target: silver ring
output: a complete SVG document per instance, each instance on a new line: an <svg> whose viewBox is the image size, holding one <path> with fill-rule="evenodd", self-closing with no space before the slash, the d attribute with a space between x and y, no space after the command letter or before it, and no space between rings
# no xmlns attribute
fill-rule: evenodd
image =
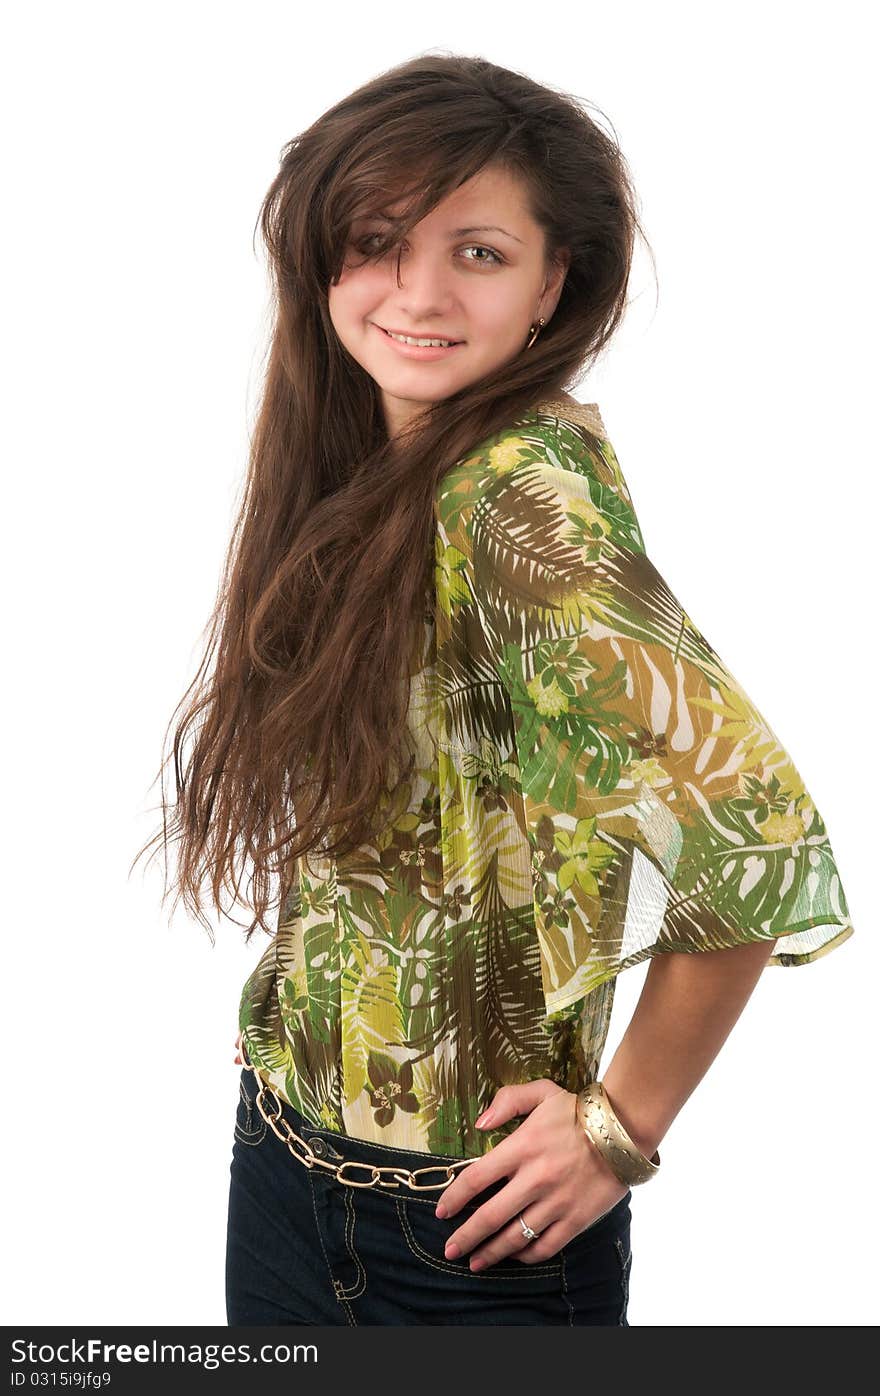
<svg viewBox="0 0 880 1396"><path fill-rule="evenodd" d="M521 1226L524 1235L527 1241L531 1242L539 1237L540 1233L535 1231L525 1223L522 1213L518 1214L518 1220Z"/></svg>

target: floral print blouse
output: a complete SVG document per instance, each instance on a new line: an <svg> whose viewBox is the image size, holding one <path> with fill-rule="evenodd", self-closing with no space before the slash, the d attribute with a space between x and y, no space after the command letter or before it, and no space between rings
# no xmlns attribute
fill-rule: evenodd
<svg viewBox="0 0 880 1396"><path fill-rule="evenodd" d="M825 826L788 752L649 560L625 479L596 407L566 397L540 403L449 469L436 492L434 590L413 655L409 721L418 753L415 768L397 792L382 839L343 859L299 859L282 901L277 929L242 990L239 1021L249 1058L275 1091L315 1125L397 1148L468 1158L484 1153L520 1123L480 1132L473 1124L501 1085L546 1077L575 1092L598 1075L618 973L659 953L707 951L772 938L771 966L803 966L844 942L854 929Z"/></svg>

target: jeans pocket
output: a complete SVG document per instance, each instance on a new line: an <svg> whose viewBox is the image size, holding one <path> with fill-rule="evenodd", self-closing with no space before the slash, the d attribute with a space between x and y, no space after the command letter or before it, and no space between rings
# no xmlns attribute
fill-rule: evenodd
<svg viewBox="0 0 880 1396"><path fill-rule="evenodd" d="M367 1291L367 1259L370 1253L373 1230L368 1201L363 1195L366 1190L344 1184L322 1171L314 1169L305 1171L311 1196L313 1214L323 1257L337 1303L343 1307L349 1323L356 1323L350 1304Z"/></svg>
<svg viewBox="0 0 880 1396"><path fill-rule="evenodd" d="M451 1218L442 1220L434 1216L432 1203L428 1206L423 1202L401 1197L395 1200L402 1236L413 1258L427 1269L452 1275L463 1275L476 1281L498 1279L548 1278L557 1281L561 1278L561 1260L559 1254L546 1261L528 1265L509 1256L475 1272L470 1271L470 1261L474 1253L489 1241L488 1237L476 1245L466 1254L454 1260L448 1259L445 1254L445 1243L473 1212L464 1209Z"/></svg>
<svg viewBox="0 0 880 1396"><path fill-rule="evenodd" d="M256 1105L255 1098L249 1095L244 1085L244 1067L239 1083L239 1099L236 1113L234 1133L237 1140L244 1145L255 1146L260 1144L266 1135L267 1125Z"/></svg>

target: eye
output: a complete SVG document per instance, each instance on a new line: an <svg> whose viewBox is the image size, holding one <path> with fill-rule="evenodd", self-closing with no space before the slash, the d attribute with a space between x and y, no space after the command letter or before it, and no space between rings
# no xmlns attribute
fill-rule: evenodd
<svg viewBox="0 0 880 1396"><path fill-rule="evenodd" d="M473 262L478 265L501 265L504 261L503 257L492 249L481 245L472 245L463 249L466 253L471 251L485 253L487 257L475 258L465 258L465 260ZM372 250L372 245L380 239L381 234L373 234L358 240L355 244L356 249L360 252L367 254Z"/></svg>
<svg viewBox="0 0 880 1396"><path fill-rule="evenodd" d="M493 250L479 245L475 245L464 250L469 251L479 251L487 253L489 257L493 259L493 263L485 263L490 265L495 263L500 264L503 262L503 258Z"/></svg>

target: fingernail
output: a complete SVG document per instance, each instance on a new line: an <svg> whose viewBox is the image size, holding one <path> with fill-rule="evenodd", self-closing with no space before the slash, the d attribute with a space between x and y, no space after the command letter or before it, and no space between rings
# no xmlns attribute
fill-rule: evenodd
<svg viewBox="0 0 880 1396"><path fill-rule="evenodd" d="M445 1254L447 1258L454 1259L460 1255L460 1247L455 1242L448 1242L445 1248Z"/></svg>
<svg viewBox="0 0 880 1396"><path fill-rule="evenodd" d="M435 1210L435 1215L439 1218L445 1218L447 1215L447 1209L443 1203L438 1203Z"/></svg>
<svg viewBox="0 0 880 1396"><path fill-rule="evenodd" d="M491 1117L491 1110L487 1110L476 1119L475 1123L476 1127L481 1127L489 1122Z"/></svg>

